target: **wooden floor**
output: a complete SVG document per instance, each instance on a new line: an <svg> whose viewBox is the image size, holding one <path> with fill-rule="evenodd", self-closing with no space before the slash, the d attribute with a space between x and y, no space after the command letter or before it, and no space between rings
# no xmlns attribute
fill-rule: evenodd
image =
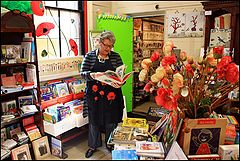
<svg viewBox="0 0 240 161"><path fill-rule="evenodd" d="M103 146L97 149L97 150L93 155L93 156L89 158L85 158L85 153L88 149L88 139L87 141L88 135L87 137L88 132L87 131L85 132L79 136L67 142L63 143L63 151L69 156L65 159L61 159L52 155L47 158L44 159L47 160L112 160L111 154L106 148L104 142L104 134L102 134L102 136Z"/></svg>

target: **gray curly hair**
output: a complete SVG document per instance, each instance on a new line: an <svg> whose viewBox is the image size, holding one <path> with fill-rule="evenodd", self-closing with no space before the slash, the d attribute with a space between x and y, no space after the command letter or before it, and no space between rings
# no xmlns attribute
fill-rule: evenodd
<svg viewBox="0 0 240 161"><path fill-rule="evenodd" d="M103 42L104 39L109 39L111 43L115 44L116 39L112 31L103 31L100 36L100 42Z"/></svg>

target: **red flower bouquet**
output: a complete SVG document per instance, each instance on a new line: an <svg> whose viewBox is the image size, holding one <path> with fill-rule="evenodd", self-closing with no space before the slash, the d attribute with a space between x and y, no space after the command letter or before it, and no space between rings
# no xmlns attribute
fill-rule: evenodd
<svg viewBox="0 0 240 161"><path fill-rule="evenodd" d="M195 62L192 57L188 56L185 51L181 51L178 61L172 50L174 46L172 42L170 41L164 44L163 49L163 53L161 56L156 50L149 59L144 59L141 64L142 69L139 74L139 80L146 83L144 89L146 92L150 92L156 94L155 99L157 105L161 106L171 111L175 111L180 110L181 117L196 118L209 117L210 114L218 107L222 106L227 103L228 99L227 97L229 92L239 87L239 70L230 56L223 56L223 46L212 48L206 56L206 58ZM159 59L160 64L155 70L151 65ZM151 75L148 73L154 73Z"/></svg>

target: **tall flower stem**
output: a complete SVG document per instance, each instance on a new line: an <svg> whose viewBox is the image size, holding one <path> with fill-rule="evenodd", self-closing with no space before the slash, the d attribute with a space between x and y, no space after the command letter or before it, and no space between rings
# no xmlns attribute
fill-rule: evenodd
<svg viewBox="0 0 240 161"><path fill-rule="evenodd" d="M49 8L49 12L50 14L53 19L53 20L58 27L60 31L64 37L65 40L68 47L68 51L71 50L68 43L67 39L65 35L62 31L57 23L54 18Z"/></svg>
<svg viewBox="0 0 240 161"><path fill-rule="evenodd" d="M54 50L55 56L57 57L56 51L53 43L50 37L49 36L48 34L47 36L49 39Z"/></svg>

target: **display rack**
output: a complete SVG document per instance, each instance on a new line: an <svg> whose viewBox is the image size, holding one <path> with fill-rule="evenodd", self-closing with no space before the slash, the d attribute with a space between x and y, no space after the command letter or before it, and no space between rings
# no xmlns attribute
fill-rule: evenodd
<svg viewBox="0 0 240 161"><path fill-rule="evenodd" d="M38 69L38 60L36 52L36 46L35 29L32 17L32 15L23 15L15 13L9 11L7 12L1 13L1 116L6 115L5 109L3 102L7 102L12 100L16 102L16 109L15 118L5 121L1 121L1 128L7 128L12 125L20 124L21 131L24 131L23 123L23 119L34 116L34 122L39 129L41 134L44 135L43 126L42 113L39 102L40 98L39 78ZM7 51L5 47L8 46L18 47L22 49L22 45L21 45L25 38L31 39L31 46L35 48L31 48L28 56L31 56L31 59L25 59L24 51L20 50L17 57L8 57L11 52ZM33 96L33 104L36 105L38 112L34 112L27 114L22 114L20 108L19 97L23 96ZM21 85L16 88L12 90L7 89L4 84L3 77L12 78L16 78L16 82ZM22 84L26 84L30 79L34 82L27 88ZM34 75L29 75L28 69L29 66L34 67L30 74ZM15 81L11 82L6 80L5 83L13 84L14 86ZM19 78L16 75L20 76L21 83L18 82ZM32 142L28 142L30 146Z"/></svg>

